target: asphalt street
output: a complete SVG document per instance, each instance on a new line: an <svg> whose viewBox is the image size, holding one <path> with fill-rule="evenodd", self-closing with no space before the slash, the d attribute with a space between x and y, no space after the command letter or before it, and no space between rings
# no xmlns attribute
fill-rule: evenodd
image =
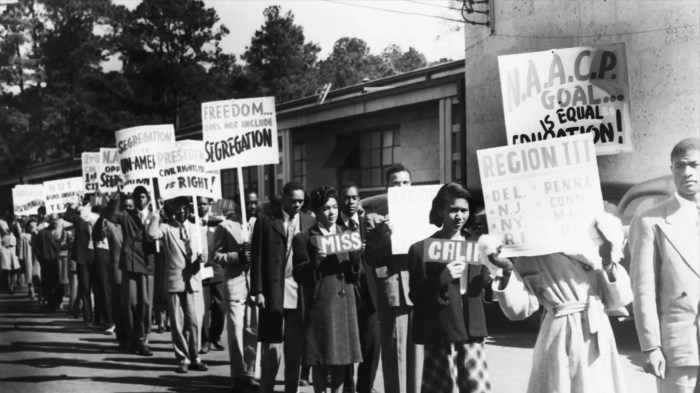
<svg viewBox="0 0 700 393"><path fill-rule="evenodd" d="M143 357L118 352L114 336L105 336L100 329L86 328L81 319L72 319L64 312L49 312L34 301L27 299L25 291L12 295L0 294L0 393L52 392L230 392L230 384L227 351L214 351L202 357L210 367L207 372L190 371L187 375L174 373L176 364L171 345L169 332L150 335L150 343L155 356ZM510 322L497 313L497 309L490 307L488 324L490 333L486 350L494 392L525 393L531 364L532 349L536 338L536 330L527 324ZM627 322L615 327L617 339L629 392L652 393L656 390L653 378L642 371L641 360L632 323ZM383 392L381 369L374 388L379 392ZM281 371L277 383L276 391L283 392ZM310 386L299 389L303 393L314 391Z"/></svg>

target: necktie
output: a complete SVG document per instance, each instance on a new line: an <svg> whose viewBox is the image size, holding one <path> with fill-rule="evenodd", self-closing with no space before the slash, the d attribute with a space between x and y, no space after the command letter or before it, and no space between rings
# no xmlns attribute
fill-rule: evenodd
<svg viewBox="0 0 700 393"><path fill-rule="evenodd" d="M295 234L296 229L294 217L293 219L291 216L287 226L287 254L288 256L291 251L292 245L292 241Z"/></svg>
<svg viewBox="0 0 700 393"><path fill-rule="evenodd" d="M183 242L184 243L186 252L189 257L192 253L190 241L190 236L185 223L182 223L180 227L180 235Z"/></svg>
<svg viewBox="0 0 700 393"><path fill-rule="evenodd" d="M348 221L348 226L351 231L357 231L358 227L358 226L354 219L350 218L349 223Z"/></svg>

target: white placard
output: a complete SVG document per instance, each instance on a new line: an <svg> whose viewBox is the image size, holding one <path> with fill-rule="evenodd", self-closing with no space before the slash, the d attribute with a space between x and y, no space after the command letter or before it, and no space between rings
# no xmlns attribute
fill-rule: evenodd
<svg viewBox="0 0 700 393"><path fill-rule="evenodd" d="M45 205L45 197L43 184L20 184L13 187L12 192L14 211L15 216L25 216L38 214L38 208Z"/></svg>
<svg viewBox="0 0 700 393"><path fill-rule="evenodd" d="M167 124L165 125L155 125L141 126L120 130L115 132L116 145L119 156L120 164L122 175L125 180L152 178L158 176L159 163L157 159L157 153L164 153L174 150L175 136L173 125Z"/></svg>
<svg viewBox="0 0 700 393"><path fill-rule="evenodd" d="M60 213L64 212L68 203L76 205L81 202L82 197L84 193L84 183L82 177L73 177L75 178L70 178L44 182L43 184L46 198L46 210L47 214Z"/></svg>
<svg viewBox="0 0 700 393"><path fill-rule="evenodd" d="M101 192L106 193L110 193L116 191L118 185L122 179L118 152L116 148L101 148L99 152L100 156L100 169L98 175L98 187Z"/></svg>
<svg viewBox="0 0 700 393"><path fill-rule="evenodd" d="M259 97L255 98L209 102L202 104L202 130L207 162L220 169L271 164L279 164L279 158L276 115L274 97Z"/></svg>
<svg viewBox="0 0 700 393"><path fill-rule="evenodd" d="M594 226L596 216L603 212L603 202L592 134L587 134L519 145L507 146L477 151L481 181L485 203L489 233L500 236L505 245L502 251L503 256L530 256L578 250L597 244L598 236Z"/></svg>
<svg viewBox="0 0 700 393"><path fill-rule="evenodd" d="M101 166L101 154L98 152L83 152L81 156L82 160L82 174L86 193L92 193L96 192L99 184L99 173Z"/></svg>
<svg viewBox="0 0 700 393"><path fill-rule="evenodd" d="M439 229L433 225L429 223L429 214L431 209L432 201L442 185L423 185L421 186L399 187L389 187L387 195L389 218L395 228L391 236L392 248L392 255L407 254L411 245L430 236Z"/></svg>
<svg viewBox="0 0 700 393"><path fill-rule="evenodd" d="M630 117L630 92L625 43L615 43L593 47L579 47L501 56L498 57L504 113L508 145L513 145L583 134L593 134L596 153L600 155L633 151L632 128Z"/></svg>
<svg viewBox="0 0 700 393"><path fill-rule="evenodd" d="M210 198L220 198L220 189L218 173L207 172L207 165L205 161L204 142L192 140L182 140L175 143L175 150L165 153L157 153L158 161L162 163L158 172L158 184L161 198L170 199L182 196L198 196ZM218 188L219 194L214 194Z"/></svg>

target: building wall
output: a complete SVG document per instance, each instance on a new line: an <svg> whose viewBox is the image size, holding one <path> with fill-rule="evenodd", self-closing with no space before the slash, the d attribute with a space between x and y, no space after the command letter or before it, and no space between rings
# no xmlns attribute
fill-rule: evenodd
<svg viewBox="0 0 700 393"><path fill-rule="evenodd" d="M480 187L479 175L475 151L483 148L506 145L497 56L502 55L540 51L549 49L626 42L631 92L631 102L634 152L598 157L601 181L637 182L669 173L669 154L674 144L685 137L700 136L700 1L696 0L594 0L563 1L557 0L492 0L492 27L466 25L465 38L466 58L465 73L466 95L467 161L467 184L472 187Z"/></svg>
<svg viewBox="0 0 700 393"><path fill-rule="evenodd" d="M412 179L414 183L440 182L439 123L438 102L434 101L429 103L380 112L369 116L349 118L334 122L330 122L314 127L292 129L292 138L295 144L302 141L306 144L308 182L306 186L310 188L323 184L330 185L338 185L338 172L336 168L323 168L324 164L332 152L338 137L347 134L358 133L388 126L399 125L401 134L400 139L400 147L394 160L407 166L412 172Z"/></svg>

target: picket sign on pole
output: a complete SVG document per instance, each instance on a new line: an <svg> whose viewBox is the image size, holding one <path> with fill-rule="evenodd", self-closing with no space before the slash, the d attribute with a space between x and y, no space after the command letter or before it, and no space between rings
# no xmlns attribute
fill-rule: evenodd
<svg viewBox="0 0 700 393"><path fill-rule="evenodd" d="M242 235L247 243L249 239L248 227L248 223L246 207L244 191L243 183L243 179L242 168L237 166L238 185L241 203L240 207L242 218L241 226L242 228Z"/></svg>

